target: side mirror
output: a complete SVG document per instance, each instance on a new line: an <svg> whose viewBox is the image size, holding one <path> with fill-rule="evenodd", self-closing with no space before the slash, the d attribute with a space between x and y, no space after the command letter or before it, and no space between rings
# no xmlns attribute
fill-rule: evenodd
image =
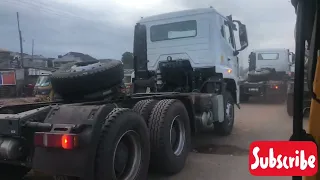
<svg viewBox="0 0 320 180"><path fill-rule="evenodd" d="M291 60L289 60L290 64L290 65L295 64L295 54L292 52L290 52L289 55L291 55Z"/></svg>
<svg viewBox="0 0 320 180"><path fill-rule="evenodd" d="M292 59L291 63L294 64L295 64L295 54L292 54Z"/></svg>
<svg viewBox="0 0 320 180"><path fill-rule="evenodd" d="M242 24L241 22L237 20L233 20L233 22L237 23L239 28L238 27L239 31L239 37L241 48L238 50L235 51L241 51L248 47L249 43L248 42L248 38L247 34L246 25Z"/></svg>

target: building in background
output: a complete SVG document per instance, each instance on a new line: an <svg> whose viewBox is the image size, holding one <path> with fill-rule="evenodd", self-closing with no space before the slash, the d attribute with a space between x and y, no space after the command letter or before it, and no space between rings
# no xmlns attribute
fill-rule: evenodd
<svg viewBox="0 0 320 180"><path fill-rule="evenodd" d="M70 52L62 56L60 55L59 54L58 58L53 60L53 65L56 69L57 68L61 67L61 65L73 62L80 62L91 61L98 60L89 55L77 52Z"/></svg>
<svg viewBox="0 0 320 180"><path fill-rule="evenodd" d="M42 74L53 73L51 72L55 70L52 67L52 59L39 55L33 55L23 54L23 63L20 52L14 52L3 49L0 49L0 98L7 98L23 96L32 96L33 87L36 82L37 78Z"/></svg>

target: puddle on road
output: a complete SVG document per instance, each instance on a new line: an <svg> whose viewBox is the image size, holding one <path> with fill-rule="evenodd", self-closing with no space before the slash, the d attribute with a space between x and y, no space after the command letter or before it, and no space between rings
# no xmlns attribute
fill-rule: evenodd
<svg viewBox="0 0 320 180"><path fill-rule="evenodd" d="M244 156L248 155L249 150L248 149L244 149L236 146L230 145L205 145L207 146L202 146L194 148L193 151L193 152L197 153L210 154L227 155L240 156Z"/></svg>

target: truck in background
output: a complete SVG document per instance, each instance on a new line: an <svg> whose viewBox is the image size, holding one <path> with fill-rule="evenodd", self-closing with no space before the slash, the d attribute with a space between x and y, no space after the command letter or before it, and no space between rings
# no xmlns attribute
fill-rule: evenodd
<svg viewBox="0 0 320 180"><path fill-rule="evenodd" d="M286 97L287 86L287 82L289 78L289 74L291 61L290 57L291 53L288 49L281 48L277 49L265 49L255 50L250 53L249 58L249 71L246 79L241 82L240 89L241 93L240 97L242 102L249 101L249 98L253 96L262 96L265 100L269 98L274 98L283 102L285 101Z"/></svg>
<svg viewBox="0 0 320 180"><path fill-rule="evenodd" d="M294 96L294 80L295 66L294 61L295 63L294 57L290 69L290 79L288 80L287 97L286 102L286 106L287 112L289 116L293 116L293 111L294 106L293 102ZM308 84L307 81L307 73L309 51L306 49L305 53L304 66L305 71L304 74L304 88L303 105L304 109L303 107L304 112L306 112L306 110L310 109L311 100L311 96L309 90Z"/></svg>

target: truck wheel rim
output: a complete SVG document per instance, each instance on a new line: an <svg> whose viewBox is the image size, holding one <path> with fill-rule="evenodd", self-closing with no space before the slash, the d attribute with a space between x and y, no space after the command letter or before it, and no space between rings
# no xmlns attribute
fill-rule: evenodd
<svg viewBox="0 0 320 180"><path fill-rule="evenodd" d="M184 149L185 142L186 136L185 128L184 123L180 117L180 115L177 115L173 120L171 123L170 130L170 141L172 149L175 155L178 156L181 154Z"/></svg>
<svg viewBox="0 0 320 180"><path fill-rule="evenodd" d="M114 154L113 159L113 171L116 178L116 179L120 180L129 180L134 179L137 175L140 169L142 154L142 147L138 133L133 130L129 130L124 133L120 138L116 144L116 147L113 154Z"/></svg>
<svg viewBox="0 0 320 180"><path fill-rule="evenodd" d="M228 121L228 125L230 126L232 124L233 120L234 108L232 103L228 102L226 104L226 118Z"/></svg>

